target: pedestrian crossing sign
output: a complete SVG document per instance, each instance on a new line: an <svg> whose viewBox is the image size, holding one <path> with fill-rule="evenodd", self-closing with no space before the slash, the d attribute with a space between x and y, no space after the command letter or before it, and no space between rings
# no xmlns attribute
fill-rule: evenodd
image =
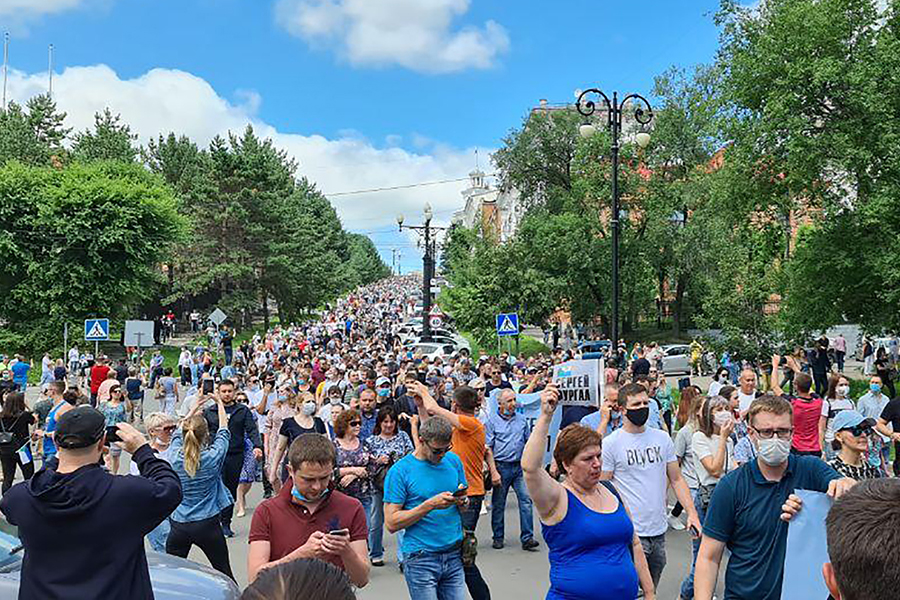
<svg viewBox="0 0 900 600"><path fill-rule="evenodd" d="M508 313L506 314L499 314L496 318L496 328L498 336L514 336L519 334L519 321L517 313Z"/></svg>
<svg viewBox="0 0 900 600"><path fill-rule="evenodd" d="M109 339L109 319L86 319L84 327L84 337L85 341L105 341Z"/></svg>

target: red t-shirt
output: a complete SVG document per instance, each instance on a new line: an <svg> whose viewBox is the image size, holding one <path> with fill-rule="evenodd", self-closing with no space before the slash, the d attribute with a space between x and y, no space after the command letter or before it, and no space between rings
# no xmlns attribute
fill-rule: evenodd
<svg viewBox="0 0 900 600"><path fill-rule="evenodd" d="M100 386L107 378L108 374L111 369L106 365L95 365L91 368L90 375L90 389L92 394L97 394Z"/></svg>
<svg viewBox="0 0 900 600"><path fill-rule="evenodd" d="M289 479L287 484L282 487L278 495L260 504L253 513L249 535L249 542L266 541L270 543L270 561L278 560L303 545L314 531L326 532L336 529L348 528L350 532L350 541L367 540L368 532L364 510L359 501L333 489L312 514L305 506L292 502L292 486ZM341 558L336 555L328 555L325 560L342 569L344 566Z"/></svg>
<svg viewBox="0 0 900 600"><path fill-rule="evenodd" d="M803 398L795 396L789 396L793 411L793 424L794 430L792 446L795 450L808 452L813 451L818 452L822 451L819 441L819 421L821 414L823 401L821 397Z"/></svg>

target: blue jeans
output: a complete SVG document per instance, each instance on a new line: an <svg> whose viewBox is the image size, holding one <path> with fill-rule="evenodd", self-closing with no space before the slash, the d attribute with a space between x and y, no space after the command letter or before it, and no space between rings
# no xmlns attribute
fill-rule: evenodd
<svg viewBox="0 0 900 600"><path fill-rule="evenodd" d="M384 514L383 494L377 490L373 490L371 505L368 517L368 533L369 557L373 560L383 558L384 552L383 542ZM396 535L397 539L397 562L403 564L403 556L401 548L405 530L399 530Z"/></svg>
<svg viewBox="0 0 900 600"><path fill-rule="evenodd" d="M367 523L367 527L370 527L371 520L370 515L371 510L372 506L372 496L368 494L368 496L357 498L361 503L365 513Z"/></svg>
<svg viewBox="0 0 900 600"><path fill-rule="evenodd" d="M504 519L506 502L510 486L514 491L518 502L520 526L520 541L524 543L533 539L534 529L533 524L532 501L525 486L522 469L520 463L516 462L497 461L496 465L501 477L501 484L494 488L492 494L492 509L491 520L493 535L493 539L503 541L505 536L504 527Z"/></svg>
<svg viewBox="0 0 900 600"><path fill-rule="evenodd" d="M405 557L404 566L404 575L409 592L410 600L466 600L466 589L464 572L459 549L455 548L444 552L435 552L417 551Z"/></svg>
<svg viewBox="0 0 900 600"><path fill-rule="evenodd" d="M166 518L155 528L151 532L147 534L147 538L153 550L157 552L164 553L166 552L166 543L170 530L170 523L168 518Z"/></svg>
<svg viewBox="0 0 900 600"><path fill-rule="evenodd" d="M694 577L695 567L701 539L692 539L692 562L689 574L682 582L680 594L683 600L693 600L694 596ZM698 518L702 526L705 519L705 508L701 506L699 495L698 491L694 491L692 495L694 504L698 514Z"/></svg>

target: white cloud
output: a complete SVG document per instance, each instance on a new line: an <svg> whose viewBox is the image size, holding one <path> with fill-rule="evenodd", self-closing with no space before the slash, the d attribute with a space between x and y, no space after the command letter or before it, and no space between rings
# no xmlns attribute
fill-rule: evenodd
<svg viewBox="0 0 900 600"><path fill-rule="evenodd" d="M93 115L107 106L122 117L140 137L142 143L161 134L186 134L203 147L215 136L229 130L239 132L250 122L260 136L271 138L300 162L300 174L306 176L326 193L368 189L463 177L472 169L474 148L462 150L435 143L427 152L411 152L398 147L377 147L357 132L348 132L336 139L277 130L257 117L255 111L262 100L256 92L242 90L234 94L240 102L232 103L221 96L203 79L180 70L155 69L137 78L122 80L107 65L71 67L54 77L54 97L60 110L67 112L67 125L80 130L93 126ZM390 230L400 211L414 220L420 216L425 202L430 202L436 214L436 224L448 223L452 212L462 206L460 191L466 187L465 182L359 195L340 195L331 199L346 228L359 231ZM21 103L47 89L47 75L10 71L10 98ZM489 150L481 148L478 153L486 155Z"/></svg>
<svg viewBox="0 0 900 600"><path fill-rule="evenodd" d="M279 0L276 9L276 21L288 31L314 45L336 47L340 56L355 66L387 66L398 65L414 71L426 73L443 73L456 72L472 68L485 69L495 65L499 56L509 50L509 38L505 28L490 19L481 27L453 28L453 19L468 12L470 0Z"/></svg>

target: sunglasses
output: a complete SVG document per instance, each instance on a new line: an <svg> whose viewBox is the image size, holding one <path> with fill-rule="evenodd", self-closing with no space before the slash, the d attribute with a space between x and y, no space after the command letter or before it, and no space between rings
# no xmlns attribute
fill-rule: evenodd
<svg viewBox="0 0 900 600"><path fill-rule="evenodd" d="M432 453L436 455L441 455L445 454L453 448L452 443L447 446L442 448L435 448L428 444L427 444Z"/></svg>
<svg viewBox="0 0 900 600"><path fill-rule="evenodd" d="M842 429L841 431L846 431L855 437L859 437L865 435L871 434L872 429L871 427L860 425L856 426Z"/></svg>
<svg viewBox="0 0 900 600"><path fill-rule="evenodd" d="M353 420L355 421L351 421L350 424L352 426L361 426L361 421L357 420Z"/></svg>
<svg viewBox="0 0 900 600"><path fill-rule="evenodd" d="M176 425L168 425L170 426L166 426L162 427L162 430L169 433L174 432L177 427Z"/></svg>

